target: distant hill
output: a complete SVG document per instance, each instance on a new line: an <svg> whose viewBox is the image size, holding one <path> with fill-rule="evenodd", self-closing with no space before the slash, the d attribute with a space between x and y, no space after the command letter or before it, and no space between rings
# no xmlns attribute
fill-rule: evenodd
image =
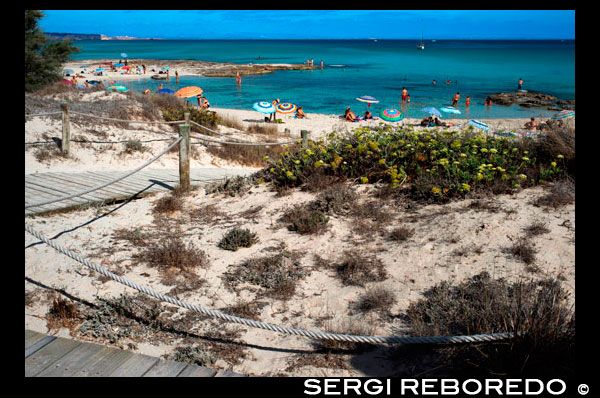
<svg viewBox="0 0 600 398"><path fill-rule="evenodd" d="M149 38L141 38L126 36L118 36L112 37L101 34L90 34L68 33L54 33L45 32L48 39L55 39L62 40L66 39L75 40L159 40L161 39Z"/></svg>
<svg viewBox="0 0 600 398"><path fill-rule="evenodd" d="M87 34L65 33L52 33L46 32L47 39L58 39L62 40L66 39L77 40L101 40L102 38L100 34Z"/></svg>

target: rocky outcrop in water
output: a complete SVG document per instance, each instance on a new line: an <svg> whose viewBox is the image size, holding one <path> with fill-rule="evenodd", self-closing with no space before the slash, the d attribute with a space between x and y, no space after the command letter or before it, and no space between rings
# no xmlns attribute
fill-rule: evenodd
<svg viewBox="0 0 600 398"><path fill-rule="evenodd" d="M551 95L530 91L525 92L498 93L489 95L494 104L509 106L512 105L517 105L528 108L536 107L541 108L546 108L550 110L557 110L557 111L566 109L573 110L575 109L575 100L563 100Z"/></svg>

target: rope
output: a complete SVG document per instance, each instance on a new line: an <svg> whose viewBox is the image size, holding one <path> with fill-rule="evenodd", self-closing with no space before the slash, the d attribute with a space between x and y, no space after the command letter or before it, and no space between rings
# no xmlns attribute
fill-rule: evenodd
<svg viewBox="0 0 600 398"><path fill-rule="evenodd" d="M32 204L25 205L25 209L32 207L40 206L68 199L86 194L91 192L105 187L109 185L117 182L131 175L147 166L156 160L170 150L181 141L184 137L180 137L164 150L156 156L140 166L135 169L116 179L108 182L99 186L94 187L89 189L66 196L54 199L36 203Z"/></svg>
<svg viewBox="0 0 600 398"><path fill-rule="evenodd" d="M37 114L26 114L25 117L30 117L43 116L57 114L61 114L62 112L63 111L58 111L56 112L41 113Z"/></svg>
<svg viewBox="0 0 600 398"><path fill-rule="evenodd" d="M231 142L216 140L203 137L193 136L196 138L212 142L229 145L253 146L265 146L284 145L293 144L297 142L297 140L284 142L266 143L242 142L244 141L238 142ZM203 128L211 132L219 135L224 136L224 134L219 133L205 126L203 126L191 120L190 123Z"/></svg>
<svg viewBox="0 0 600 398"><path fill-rule="evenodd" d="M182 120L178 121L140 121L124 119L120 119L105 117L82 113L74 111L71 111L68 113L82 116L86 116L99 119L114 121L133 123L137 123L158 124L178 124L186 122Z"/></svg>
<svg viewBox="0 0 600 398"><path fill-rule="evenodd" d="M510 338L512 333L481 334L466 336L407 337L393 336L382 337L372 336L363 336L329 333L286 327L229 315L222 312L187 303L175 298L165 295L126 279L88 261L77 254L57 244L33 229L26 222L25 230L60 252L88 267L116 281L150 296L165 302L215 318L221 319L225 321L286 334L303 336L314 339L343 341L348 342L378 344L384 343L401 344L455 343L471 343L495 341Z"/></svg>

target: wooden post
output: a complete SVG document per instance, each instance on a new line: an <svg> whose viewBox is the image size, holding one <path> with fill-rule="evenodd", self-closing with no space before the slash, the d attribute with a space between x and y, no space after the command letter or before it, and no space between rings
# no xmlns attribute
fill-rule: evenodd
<svg viewBox="0 0 600 398"><path fill-rule="evenodd" d="M70 155L70 133L69 110L69 105L65 103L61 104L62 112L62 133L61 150L64 155Z"/></svg>
<svg viewBox="0 0 600 398"><path fill-rule="evenodd" d="M306 147L308 143L308 131L306 130L301 130L302 143L302 147Z"/></svg>
<svg viewBox="0 0 600 398"><path fill-rule="evenodd" d="M190 187L190 165L189 156L191 147L190 144L190 126L189 121L190 113L188 112L184 112L185 123L180 125L180 137L183 137L183 139L179 144L180 151L179 152L179 163L180 185L180 189L184 192L189 191Z"/></svg>

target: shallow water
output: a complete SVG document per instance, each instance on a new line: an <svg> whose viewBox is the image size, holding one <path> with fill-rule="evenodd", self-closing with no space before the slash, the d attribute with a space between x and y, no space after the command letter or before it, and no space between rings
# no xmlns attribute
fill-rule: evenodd
<svg viewBox="0 0 600 398"><path fill-rule="evenodd" d="M398 40L218 40L196 41L159 40L155 41L78 41L74 44L82 49L73 59L119 58L121 52L126 52L130 59L190 59L215 62L254 63L303 63L311 57L318 66L323 59L325 66L324 70L302 71L277 71L271 74L243 77L241 88L236 87L235 78L208 78L192 76L181 77L177 86L173 77L169 83L162 81L165 87L175 90L188 85L200 85L213 106L237 109L251 109L253 103L260 100L270 101L276 98L302 106L307 113L342 114L348 105L359 114L368 108L366 104L356 101L356 97L367 95L377 98L381 102L370 106L373 113L392 107L401 108L407 117L423 117L422 107L428 106L439 107L450 104L454 94L459 91L461 98L458 108L464 113L451 117L482 118L505 118L546 117L555 112L539 108L506 107L495 105L490 108L482 105L486 96L493 93L516 91L518 78L524 78L524 89L551 94L563 99L575 99L575 42L571 40L559 41L449 40L425 41L426 50L417 50L416 41ZM134 82L120 82L137 91L148 88L155 89L161 82L147 78ZM406 87L411 97L411 104L400 105L401 87ZM465 101L467 94L471 99L471 106L466 110Z"/></svg>

